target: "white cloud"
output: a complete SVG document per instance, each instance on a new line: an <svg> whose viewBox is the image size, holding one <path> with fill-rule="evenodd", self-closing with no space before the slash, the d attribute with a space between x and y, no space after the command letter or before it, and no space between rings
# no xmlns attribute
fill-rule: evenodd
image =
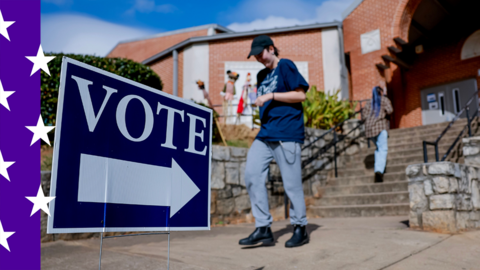
<svg viewBox="0 0 480 270"><path fill-rule="evenodd" d="M335 20L342 21L341 13L355 0L324 0L321 5L317 6L301 1L286 1L282 0L278 1L270 0L247 0L240 5L239 12L235 12L232 16L238 20L244 20L245 18L239 15L246 12L247 8L251 10L250 15L253 14L257 18L247 22L235 22L227 26L229 28L235 31L247 31L299 25L327 22L331 22ZM266 12L268 14L265 19Z"/></svg>
<svg viewBox="0 0 480 270"><path fill-rule="evenodd" d="M41 34L42 46L45 52L85 54L93 54L101 56L105 56L119 41L147 36L156 33L152 30L135 28L116 24L100 20L95 18L82 15L70 14L57 14L53 15L42 15L41 20Z"/></svg>
<svg viewBox="0 0 480 270"><path fill-rule="evenodd" d="M171 4L167 4L157 5L154 0L135 0L135 3L132 8L128 9L125 13L128 15L133 15L136 13L134 12L147 13L155 12L162 13L173 13L177 8Z"/></svg>
<svg viewBox="0 0 480 270"><path fill-rule="evenodd" d="M336 20L338 21L342 21L343 19L341 15L343 11L345 11L350 5L354 0L326 0L328 1L324 1L321 5L316 8L316 17L317 21L322 22L327 22Z"/></svg>
<svg viewBox="0 0 480 270"><path fill-rule="evenodd" d="M258 19L251 22L245 23L233 23L227 26L230 29L238 32L249 31L254 30L269 29L277 27L285 27L312 23L315 21L309 20L302 21L297 19L290 19L282 17L270 16L265 19Z"/></svg>
<svg viewBox="0 0 480 270"><path fill-rule="evenodd" d="M228 18L235 18L238 20L248 21L271 16L288 18L305 19L311 19L315 17L315 9L317 5L300 0L293 1L289 0L244 0L239 5L228 12Z"/></svg>

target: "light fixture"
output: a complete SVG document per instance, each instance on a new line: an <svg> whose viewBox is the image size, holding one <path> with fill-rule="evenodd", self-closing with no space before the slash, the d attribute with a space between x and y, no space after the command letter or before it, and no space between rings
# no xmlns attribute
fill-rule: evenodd
<svg viewBox="0 0 480 270"><path fill-rule="evenodd" d="M420 54L424 52L423 45L417 45L415 48L415 52L418 54Z"/></svg>

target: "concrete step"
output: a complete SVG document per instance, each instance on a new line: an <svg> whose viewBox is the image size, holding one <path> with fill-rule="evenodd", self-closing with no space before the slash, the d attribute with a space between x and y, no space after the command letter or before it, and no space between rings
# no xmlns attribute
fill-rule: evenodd
<svg viewBox="0 0 480 270"><path fill-rule="evenodd" d="M327 185L322 191L323 197L315 201L314 205L308 208L309 214L324 217L360 217L409 215L409 201L408 184L405 173L406 166L424 162L422 141L435 141L449 123L440 123L431 125L412 128L391 130L389 134L389 150L387 158L387 165L383 183L374 183L374 155L375 147L372 142L370 149L363 149L355 155L338 157L338 177L334 178L334 170L328 172ZM467 123L465 119L460 119L453 125L440 141L439 148L440 157L447 151ZM434 147L427 147L429 161L435 160ZM480 133L480 130L473 130L474 133Z"/></svg>
<svg viewBox="0 0 480 270"><path fill-rule="evenodd" d="M353 167L346 167L338 168L337 171L337 177L364 176L371 175L375 174L374 173L373 167L372 169L366 169L363 167L355 166L351 166ZM405 172L406 167L411 164L406 163L404 164L393 165L387 164L386 168L385 173L390 173ZM335 173L333 169L331 172L330 170L328 175L333 177Z"/></svg>
<svg viewBox="0 0 480 270"><path fill-rule="evenodd" d="M337 164L340 166L358 166L367 164L371 163L373 167L374 159L374 153L370 153L372 154L359 156L360 155L353 155L349 156L345 155L343 156L337 157ZM387 164L398 164L409 163L414 162L419 160L423 163L423 150L421 153L417 153L412 155L400 156L395 156L387 155ZM434 151L429 151L428 159L435 157Z"/></svg>
<svg viewBox="0 0 480 270"><path fill-rule="evenodd" d="M344 195L359 194L385 193L388 192L399 192L408 190L408 181L393 181L395 182L373 183L356 185L336 186L328 186L324 188L323 193L324 196Z"/></svg>
<svg viewBox="0 0 480 270"><path fill-rule="evenodd" d="M395 157L402 157L421 154L423 155L423 146L416 146L415 148L405 149L401 149L389 150L388 152L388 156L392 158ZM361 150L358 154L352 156L355 158L357 157L360 158L365 158L366 156L374 154L375 150L375 146L370 148L362 149ZM447 144L443 145L439 145L438 150L439 148L440 155L443 155L447 151L451 144ZM427 150L429 155L434 153L434 147L432 146L428 146Z"/></svg>
<svg viewBox="0 0 480 270"><path fill-rule="evenodd" d="M441 133L432 133L428 134L421 135L401 136L389 136L388 140L389 146L395 144L405 143L407 142L416 143L420 143L420 144L424 141L428 141L433 142L437 139L440 134ZM453 142L457 137L462 129L457 129L459 130L450 130L442 137L441 141L451 141ZM464 134L467 134L467 131L465 129ZM474 133L473 129L472 132Z"/></svg>
<svg viewBox="0 0 480 270"><path fill-rule="evenodd" d="M445 130L446 126L442 127L428 129L418 130L401 129L397 129L389 130L389 136L393 138L403 137L410 136L415 136L436 135L438 136ZM446 132L449 133L454 132L456 133L461 131L461 129L465 128L466 124L458 123L449 128L450 129Z"/></svg>
<svg viewBox="0 0 480 270"><path fill-rule="evenodd" d="M399 204L369 205L343 206L311 206L307 209L310 216L330 217L364 217L387 216L398 216L402 215L405 216L409 214L409 203L397 203Z"/></svg>
<svg viewBox="0 0 480 270"><path fill-rule="evenodd" d="M415 147L422 148L423 146L423 140L421 141L417 141L413 139L409 141L393 143L389 141L388 145L389 151L392 151L400 149L404 149L417 148ZM448 146L452 145L457 138L458 134L453 135L455 136L444 136L439 142L439 147L442 146ZM436 138L432 138L432 140L427 140L425 141L433 142L437 139ZM371 150L371 148L375 149L375 146L371 143L370 148ZM457 145L462 143L462 142L461 138L457 143ZM462 134L466 137L466 133ZM473 136L476 134L472 135Z"/></svg>
<svg viewBox="0 0 480 270"><path fill-rule="evenodd" d="M415 136L409 137L395 138L391 138L391 136L388 140L388 145L389 147L408 143L411 144L423 145L423 141L433 142L438 138L438 134L433 135L435 136L429 135L431 136ZM452 134L448 133L443 136L440 141L440 143L448 142L453 143L454 141L458 136L460 131L458 133L456 132ZM374 145L371 141L370 145L374 147ZM466 132L464 132L464 135L466 135Z"/></svg>
<svg viewBox="0 0 480 270"><path fill-rule="evenodd" d="M319 200L314 203L318 206L358 205L370 205L381 204L404 203L409 203L409 195L408 191L401 191L399 192L370 193L366 194L356 194L340 195L324 196Z"/></svg>
<svg viewBox="0 0 480 270"><path fill-rule="evenodd" d="M370 184L374 183L374 175L373 173L370 175L360 176L340 177L336 178L332 176L327 178L327 186L342 186L353 185ZM384 183L399 181L406 181L406 177L405 170L401 172L393 173L386 173L384 176Z"/></svg>
<svg viewBox="0 0 480 270"><path fill-rule="evenodd" d="M423 149L423 143L417 142L405 142L401 143L388 145L388 149L389 153L393 153L398 150L420 149L424 150ZM442 139L439 143L438 148L443 147L447 149L453 144L455 138L451 139L453 140L444 140ZM371 144L370 148L366 148L367 151L375 151L376 147L375 146ZM434 148L433 146L430 147Z"/></svg>
<svg viewBox="0 0 480 270"><path fill-rule="evenodd" d="M362 159L360 159L356 156L349 156L353 159L345 160L340 157L337 161L338 167L341 168L347 167L348 168L355 167L359 167L367 169L373 169L374 165L374 154L369 155ZM391 157L387 155L387 166L391 165L408 164L412 164L423 163L424 159L423 154L414 155L402 157ZM434 160L435 156L432 152L428 157L429 160Z"/></svg>
<svg viewBox="0 0 480 270"><path fill-rule="evenodd" d="M449 122L445 122L441 123L414 127L408 128L391 129L391 133L393 135L408 132L416 132L430 130L434 130L438 129L442 130L446 128L449 124ZM467 122L466 118L461 118L454 122L454 125L451 127L463 126L467 124Z"/></svg>
<svg viewBox="0 0 480 270"><path fill-rule="evenodd" d="M373 174L374 164L374 154L366 157L362 160L345 162L337 161L338 171L343 170L347 170L355 168L363 169ZM387 171L390 166L399 165L406 165L407 168L408 165L424 163L424 159L423 155L411 155L413 156L399 157L395 157L393 158L387 157ZM435 156L432 152L428 157L428 161L431 162L435 161ZM463 157L460 157L460 160L454 162L459 163L463 161Z"/></svg>

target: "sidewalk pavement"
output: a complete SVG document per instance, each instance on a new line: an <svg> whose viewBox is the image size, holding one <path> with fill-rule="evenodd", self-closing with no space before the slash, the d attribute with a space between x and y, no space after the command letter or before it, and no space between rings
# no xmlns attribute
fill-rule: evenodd
<svg viewBox="0 0 480 270"><path fill-rule="evenodd" d="M225 269L267 270L274 269L366 269L411 270L418 269L427 270L458 269L463 270L480 269L480 230L456 235L431 233L410 230L405 224L408 217L377 217L375 218L340 218L310 219L308 227L311 237L310 243L299 248L287 249L283 244L290 238L292 229L287 221L275 222L272 227L278 243L272 247L241 248L238 244L238 240L249 235L254 229L254 224L245 224L214 228L210 231L190 232L171 232L171 249L170 270ZM102 270L123 270L127 269L146 270L166 269L167 247L167 235L140 236L103 239ZM73 270L98 269L99 246L100 242L99 238L86 240L72 241L60 241L42 244L42 269L59 270Z"/></svg>

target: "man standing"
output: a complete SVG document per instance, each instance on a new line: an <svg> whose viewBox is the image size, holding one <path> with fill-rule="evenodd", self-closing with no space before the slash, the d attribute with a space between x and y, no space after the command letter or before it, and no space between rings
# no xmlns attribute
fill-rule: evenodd
<svg viewBox="0 0 480 270"><path fill-rule="evenodd" d="M306 209L302 184L301 159L301 145L304 141L304 124L302 103L305 99L309 85L300 73L295 65L291 60L278 58L279 53L270 37L261 34L253 40L249 56L255 56L256 60L266 67L257 74L258 88L257 92L258 96L255 103L260 109L261 128L248 153L245 174L245 182L250 197L256 228L254 232L246 238L240 240L239 245L254 245L258 243L269 244L274 244L275 240L270 227L273 220L269 212L268 195L265 183L270 162L275 159L280 169L286 194L290 199L290 221L293 226L293 235L284 245L289 248L301 246L309 242L309 236L306 229L307 222Z"/></svg>

